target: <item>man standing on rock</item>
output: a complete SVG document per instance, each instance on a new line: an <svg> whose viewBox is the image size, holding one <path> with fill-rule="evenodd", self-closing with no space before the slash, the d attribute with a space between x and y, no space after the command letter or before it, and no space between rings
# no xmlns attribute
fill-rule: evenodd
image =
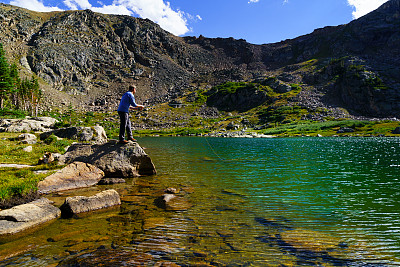
<svg viewBox="0 0 400 267"><path fill-rule="evenodd" d="M136 110L142 110L145 106L136 104L134 95L136 92L136 88L134 85L130 85L128 91L122 97L117 111L119 115L120 119L119 144L125 144L129 142L127 140L134 141L137 141L133 138L132 134L131 123L129 117L129 109ZM125 133L126 132L128 137L125 141Z"/></svg>

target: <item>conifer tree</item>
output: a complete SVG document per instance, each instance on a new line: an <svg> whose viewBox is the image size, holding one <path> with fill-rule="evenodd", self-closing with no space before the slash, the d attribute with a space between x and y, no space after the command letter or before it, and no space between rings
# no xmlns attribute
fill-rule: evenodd
<svg viewBox="0 0 400 267"><path fill-rule="evenodd" d="M39 103L41 99L42 95L42 91L40 89L38 81L33 75L30 81L30 88L31 106L31 110L32 116L37 116L38 114Z"/></svg>
<svg viewBox="0 0 400 267"><path fill-rule="evenodd" d="M11 65L10 72L10 76L12 84L11 94L11 98L13 107L17 108L18 110L20 107L18 94L20 87L21 83L21 79L19 77L18 69L16 64L15 63Z"/></svg>
<svg viewBox="0 0 400 267"><path fill-rule="evenodd" d="M0 108L2 109L4 106L4 101L6 100L10 93L12 89L12 82L10 76L10 67L5 56L5 52L4 51L3 46L0 42Z"/></svg>

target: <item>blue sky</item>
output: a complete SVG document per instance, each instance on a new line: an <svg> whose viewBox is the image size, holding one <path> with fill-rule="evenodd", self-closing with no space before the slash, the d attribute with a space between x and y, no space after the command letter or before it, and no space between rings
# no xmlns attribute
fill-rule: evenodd
<svg viewBox="0 0 400 267"><path fill-rule="evenodd" d="M255 44L272 43L310 33L315 29L327 26L335 26L347 23L377 8L388 0L171 0L167 1L163 0L0 0L1 2L18 6L37 11L45 12L59 10L73 10L90 9L96 12L111 14L121 14L144 18L148 18L157 23L166 30L178 36L197 36L202 35L206 37L232 37L236 39L245 39L249 42Z"/></svg>

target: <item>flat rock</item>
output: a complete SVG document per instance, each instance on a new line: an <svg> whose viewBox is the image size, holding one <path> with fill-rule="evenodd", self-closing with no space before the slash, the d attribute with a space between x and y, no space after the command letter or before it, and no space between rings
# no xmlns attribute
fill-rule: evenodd
<svg viewBox="0 0 400 267"><path fill-rule="evenodd" d="M47 177L42 181L38 183L38 188L40 193L49 193L92 186L97 184L104 176L104 172L95 166L88 163L78 162L73 162L57 172Z"/></svg>
<svg viewBox="0 0 400 267"><path fill-rule="evenodd" d="M29 168L36 167L31 165L17 164L0 164L0 168L19 168L17 169L22 168Z"/></svg>
<svg viewBox="0 0 400 267"><path fill-rule="evenodd" d="M104 171L106 177L136 177L142 175L151 175L156 174L155 168L150 158L139 145L137 142L130 142L124 145L119 144L117 140L112 140L103 144L75 144L71 145L66 153L59 158L59 164L68 164L77 161L86 162L94 165L103 171Z"/></svg>
<svg viewBox="0 0 400 267"><path fill-rule="evenodd" d="M57 218L61 216L61 211L57 207L53 206L49 200L45 198L40 199L26 204L19 205L9 209L0 211L0 235L13 234L23 231L27 229L44 223Z"/></svg>
<svg viewBox="0 0 400 267"><path fill-rule="evenodd" d="M64 203L60 208L62 212L63 217L70 217L76 214L102 209L118 205L122 204L121 203L120 197L117 191L112 189L103 191L93 196L87 197L83 196L67 197Z"/></svg>

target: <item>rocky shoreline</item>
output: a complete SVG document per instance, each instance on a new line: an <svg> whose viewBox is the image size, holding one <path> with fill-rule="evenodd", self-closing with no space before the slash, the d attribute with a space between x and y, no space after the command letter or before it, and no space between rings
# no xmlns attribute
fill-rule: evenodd
<svg viewBox="0 0 400 267"><path fill-rule="evenodd" d="M112 177L135 177L143 175L156 175L156 169L150 158L137 142L130 142L125 145L118 144L117 140L108 141L104 131L100 126L92 127L81 127L51 130L56 120L49 118L36 118L25 120L2 120L3 131L10 132L19 132L29 127L30 131L36 130L41 131L46 130L42 134L44 139L52 135L60 135L64 138L77 138L83 141L91 141L91 143L79 143L71 145L64 155L58 155L56 159L50 154L45 164L58 159L58 165L66 165L62 169L50 175L38 184L38 192L41 198L28 203L19 205L0 211L0 237L4 235L12 235L61 217L68 217L79 213L102 209L121 204L120 195L114 190L108 190L89 197L83 197L67 198L61 207L56 207L44 196L48 194L97 185L103 179L108 179ZM34 167L29 165L9 164L3 164L2 167L19 168Z"/></svg>

